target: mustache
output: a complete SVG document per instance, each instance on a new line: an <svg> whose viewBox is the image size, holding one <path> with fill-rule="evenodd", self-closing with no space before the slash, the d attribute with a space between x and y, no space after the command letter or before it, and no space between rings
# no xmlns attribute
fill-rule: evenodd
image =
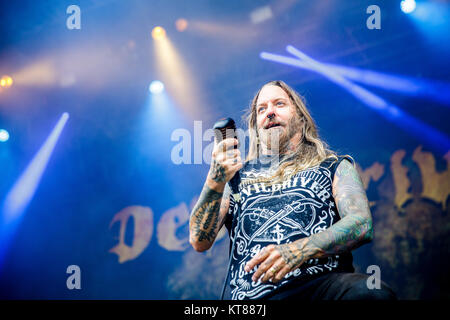
<svg viewBox="0 0 450 320"><path fill-rule="evenodd" d="M297 117L293 117L286 122L280 119L268 119L268 122L262 127L258 131L259 136L267 147L273 151L277 151L281 153L285 152L289 146L291 138L300 131L302 131L304 126L303 122ZM267 130L273 124L278 124L283 126L286 130Z"/></svg>
<svg viewBox="0 0 450 320"><path fill-rule="evenodd" d="M286 122L281 120L275 119L271 118L273 119L268 119L268 120L264 126L262 127L265 129L267 129L274 126L286 126L287 123Z"/></svg>

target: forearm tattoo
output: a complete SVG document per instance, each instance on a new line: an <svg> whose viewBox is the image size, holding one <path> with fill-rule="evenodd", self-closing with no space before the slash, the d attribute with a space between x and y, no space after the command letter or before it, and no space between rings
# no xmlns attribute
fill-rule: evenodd
<svg viewBox="0 0 450 320"><path fill-rule="evenodd" d="M298 267L313 256L315 252L311 251L314 249L308 245L308 238L304 238L296 241L292 243L288 243L276 246L279 252L285 262L289 267L291 269Z"/></svg>
<svg viewBox="0 0 450 320"><path fill-rule="evenodd" d="M372 220L368 202L361 180L358 173L350 162L343 160L339 166L335 174L335 179L337 179L334 195L335 200L341 220L322 232L309 236L307 245L314 254L311 258L318 258L350 251L370 241L373 236Z"/></svg>
<svg viewBox="0 0 450 320"><path fill-rule="evenodd" d="M197 241L201 242L205 240L209 242L214 240L216 236L217 230L216 230L219 223L219 214L223 193L214 190L210 188L205 184L196 205L192 211L190 222L191 237L194 237Z"/></svg>
<svg viewBox="0 0 450 320"><path fill-rule="evenodd" d="M303 263L305 258L305 254L302 247L303 247L300 242L296 242L294 243L284 244L279 246L278 249L281 255L286 263L291 269Z"/></svg>
<svg viewBox="0 0 450 320"><path fill-rule="evenodd" d="M226 182L226 179L225 168L221 165L215 160L213 160L209 174L212 180L213 180L216 182Z"/></svg>

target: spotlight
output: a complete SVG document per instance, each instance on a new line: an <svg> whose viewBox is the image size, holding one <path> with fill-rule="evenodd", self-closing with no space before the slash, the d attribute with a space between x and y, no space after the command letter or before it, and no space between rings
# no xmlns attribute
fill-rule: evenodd
<svg viewBox="0 0 450 320"><path fill-rule="evenodd" d="M176 29L180 32L182 32L186 30L188 26L188 23L186 19L182 18L176 20L175 26L176 24Z"/></svg>
<svg viewBox="0 0 450 320"><path fill-rule="evenodd" d="M24 212L29 203L33 197L49 161L51 155L63 129L69 117L68 112L63 113L58 122L46 140L22 174L15 183L12 188L8 193L3 204L3 207L0 207L0 218L5 226L12 223L19 218ZM0 231L0 245L5 240ZM2 253L0 249L0 266L1 268Z"/></svg>
<svg viewBox="0 0 450 320"><path fill-rule="evenodd" d="M166 37L166 33L165 29L159 26L158 26L154 28L153 28L152 32L152 36L154 40L160 40Z"/></svg>
<svg viewBox="0 0 450 320"><path fill-rule="evenodd" d="M4 130L5 129L0 129L0 142L5 142L9 140L9 135L8 131Z"/></svg>
<svg viewBox="0 0 450 320"><path fill-rule="evenodd" d="M18 227L25 213L28 206L36 192L42 177L47 166L51 155L63 129L69 117L68 113L64 113L42 146L21 175L7 194L0 207L0 269L4 266L5 258Z"/></svg>
<svg viewBox="0 0 450 320"><path fill-rule="evenodd" d="M164 84L160 81L156 80L154 81L152 81L149 87L149 91L153 94L159 94L159 93L163 92L164 88Z"/></svg>
<svg viewBox="0 0 450 320"><path fill-rule="evenodd" d="M400 4L401 9L404 13L408 14L414 11L416 7L416 3L415 0L402 0Z"/></svg>
<svg viewBox="0 0 450 320"><path fill-rule="evenodd" d="M8 88L6 87L11 87L13 83L13 79L9 76L8 75L4 75L0 80L0 86L3 87Z"/></svg>

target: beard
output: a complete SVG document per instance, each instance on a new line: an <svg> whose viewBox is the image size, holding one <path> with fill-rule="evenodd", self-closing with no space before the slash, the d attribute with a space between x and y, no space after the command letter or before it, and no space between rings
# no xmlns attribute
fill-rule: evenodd
<svg viewBox="0 0 450 320"><path fill-rule="evenodd" d="M286 153L296 147L292 145L292 138L302 130L302 122L299 116L294 116L289 120L287 124L281 121L276 122L282 126L273 127L269 129L265 129L261 128L258 131L261 143L264 144L271 154L282 154Z"/></svg>

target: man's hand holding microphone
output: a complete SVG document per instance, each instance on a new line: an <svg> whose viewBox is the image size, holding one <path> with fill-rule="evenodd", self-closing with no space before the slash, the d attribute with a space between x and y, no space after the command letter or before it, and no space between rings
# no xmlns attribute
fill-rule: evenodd
<svg viewBox="0 0 450 320"><path fill-rule="evenodd" d="M231 180L234 175L243 167L240 150L237 149L238 141L236 138L227 138L219 142L216 138L215 141L211 161L211 166L207 178L207 183L210 188L219 192L223 192L226 183Z"/></svg>

